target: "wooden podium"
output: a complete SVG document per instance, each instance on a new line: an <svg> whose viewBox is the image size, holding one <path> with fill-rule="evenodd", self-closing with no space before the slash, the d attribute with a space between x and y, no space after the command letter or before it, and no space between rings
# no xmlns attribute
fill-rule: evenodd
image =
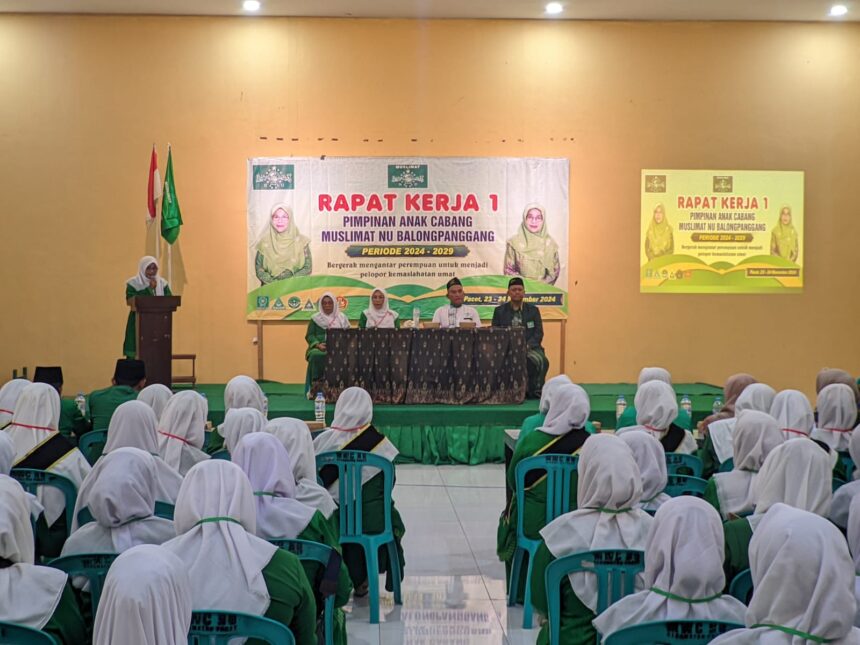
<svg viewBox="0 0 860 645"><path fill-rule="evenodd" d="M131 308L136 314L136 330L137 358L145 362L147 384L161 383L170 388L172 383L172 314L181 305L181 298L177 296L136 296L131 301Z"/></svg>

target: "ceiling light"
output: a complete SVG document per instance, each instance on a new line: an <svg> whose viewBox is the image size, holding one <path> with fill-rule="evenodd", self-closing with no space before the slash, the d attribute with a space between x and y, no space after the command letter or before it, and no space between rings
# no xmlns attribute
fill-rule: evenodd
<svg viewBox="0 0 860 645"><path fill-rule="evenodd" d="M244 11L255 12L259 10L261 6L260 0L244 0L242 7Z"/></svg>
<svg viewBox="0 0 860 645"><path fill-rule="evenodd" d="M559 2L549 2L545 7L545 11L547 14L554 15L559 14L563 12L563 5Z"/></svg>
<svg viewBox="0 0 860 645"><path fill-rule="evenodd" d="M834 5L830 8L829 15L832 17L840 17L845 15L849 12L847 6L840 4L836 4L838 5Z"/></svg>

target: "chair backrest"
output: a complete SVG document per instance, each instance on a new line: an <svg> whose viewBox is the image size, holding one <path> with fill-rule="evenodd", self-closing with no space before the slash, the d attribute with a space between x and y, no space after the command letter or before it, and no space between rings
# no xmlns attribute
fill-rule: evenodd
<svg viewBox="0 0 860 645"><path fill-rule="evenodd" d="M604 645L696 645L708 643L722 634L732 630L744 628L744 625L725 621L699 620L674 620L642 623L625 628L611 634L603 641Z"/></svg>
<svg viewBox="0 0 860 645"><path fill-rule="evenodd" d="M743 603L748 605L753 591L753 584L750 569L745 569L736 575L731 581L729 589L729 594Z"/></svg>
<svg viewBox="0 0 860 645"><path fill-rule="evenodd" d="M288 551L294 554L302 561L311 561L319 563L324 566L328 564L333 549L327 545L307 540L279 538L281 539L268 539L270 543L280 548Z"/></svg>
<svg viewBox="0 0 860 645"><path fill-rule="evenodd" d="M669 475L667 481L667 485L664 492L671 497L677 497L685 495L689 495L702 498L708 481L696 477L680 475Z"/></svg>
<svg viewBox="0 0 860 645"><path fill-rule="evenodd" d="M175 508L173 504L168 503L159 501L155 501L154 515L160 518L172 520L174 519L174 512Z"/></svg>
<svg viewBox="0 0 860 645"><path fill-rule="evenodd" d="M548 605L550 640L551 645L560 645L560 612L561 584L567 582L567 576L572 573L582 572L595 575L597 579L598 598L596 614L600 614L609 606L627 595L634 593L636 576L645 569L644 551L610 549L582 552L562 557L551 562L546 569L545 582Z"/></svg>
<svg viewBox="0 0 860 645"><path fill-rule="evenodd" d="M11 623L4 622L0 622L0 643L7 645L58 645L58 641L51 635L45 632L28 627Z"/></svg>
<svg viewBox="0 0 860 645"><path fill-rule="evenodd" d="M847 483L847 482L839 478L833 477L832 480L832 492L836 492L839 488Z"/></svg>
<svg viewBox="0 0 860 645"><path fill-rule="evenodd" d="M717 472L725 473L723 472L731 472L734 468L734 464L733 459L734 458L730 457L723 462L722 462Z"/></svg>
<svg viewBox="0 0 860 645"><path fill-rule="evenodd" d="M75 576L85 577L89 583L89 587L94 615L97 608L106 576L111 565L119 554L113 553L95 553L91 554L77 554L56 558L46 565L61 570L67 573L70 577Z"/></svg>
<svg viewBox="0 0 860 645"><path fill-rule="evenodd" d="M362 470L366 468L377 468L383 473L383 494L384 524L382 533L392 532L391 517L391 497L394 479L394 464L383 457L363 451L340 450L324 452L316 455L316 467L318 473L323 467L331 465L338 469L338 496L340 531L341 538L362 535Z"/></svg>
<svg viewBox="0 0 860 645"><path fill-rule="evenodd" d="M525 497L525 480L528 473L534 471L546 471L546 494L545 517L545 524L549 524L551 521L570 510L570 484L573 473L577 471L578 461L578 455L550 454L534 456L524 459L517 464L515 474L517 503L519 511L517 515L517 536L525 535L523 524L525 513L523 512Z"/></svg>
<svg viewBox="0 0 860 645"><path fill-rule="evenodd" d="M264 617L237 612L232 612L213 610L193 611L189 635L189 645L226 645L234 638L253 638L262 640L273 645L295 645L295 640L293 634L287 627L280 623Z"/></svg>
<svg viewBox="0 0 860 645"><path fill-rule="evenodd" d="M665 454L668 475L690 475L696 477L701 477L703 470L703 462L695 455L670 452Z"/></svg>
<svg viewBox="0 0 860 645"><path fill-rule="evenodd" d="M849 453L843 452L839 452L839 460L842 465L844 469L844 473L847 479L851 481L855 467L854 461L852 459Z"/></svg>
<svg viewBox="0 0 860 645"><path fill-rule="evenodd" d="M78 445L79 449L90 464L93 465L102 454L107 441L107 430L93 430L86 433L79 438Z"/></svg>
<svg viewBox="0 0 860 645"><path fill-rule="evenodd" d="M231 461L231 456L228 450L222 449L215 452L211 455L211 459L217 459Z"/></svg>
<svg viewBox="0 0 860 645"><path fill-rule="evenodd" d="M77 489L74 483L66 477L49 471L23 468L13 468L10 473L22 486L28 492L35 495L40 486L46 486L56 488L65 496L65 514L67 533L71 530L74 514L74 508L77 497Z"/></svg>
<svg viewBox="0 0 860 645"><path fill-rule="evenodd" d="M87 506L83 506L77 514L77 523L79 527L89 523L96 521L95 520Z"/></svg>

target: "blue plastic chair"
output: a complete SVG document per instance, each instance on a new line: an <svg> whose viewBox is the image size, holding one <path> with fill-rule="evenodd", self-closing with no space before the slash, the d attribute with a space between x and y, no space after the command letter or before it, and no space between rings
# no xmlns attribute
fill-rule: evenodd
<svg viewBox="0 0 860 645"><path fill-rule="evenodd" d="M156 501L153 515L160 518L173 520L174 512L174 505L164 502ZM85 506L78 511L77 518L77 522L80 527L95 520L88 507Z"/></svg>
<svg viewBox="0 0 860 645"><path fill-rule="evenodd" d="M736 575L731 581L729 589L729 594L744 604L749 604L753 590L753 583L750 569L745 569Z"/></svg>
<svg viewBox="0 0 860 645"><path fill-rule="evenodd" d="M531 629L533 609L531 599L531 584L533 559L542 541L526 537L524 527L525 487L525 478L529 472L537 470L546 471L546 490L545 525L570 510L570 484L573 473L577 470L578 456L556 454L535 456L524 459L517 464L515 472L516 499L518 512L516 532L517 544L512 563L508 591L508 606L515 606L524 559L527 558L523 610L523 629Z"/></svg>
<svg viewBox="0 0 860 645"><path fill-rule="evenodd" d="M667 485L664 492L671 497L677 497L685 495L690 495L702 498L707 484L706 480L696 477L680 475L669 475L667 481Z"/></svg>
<svg viewBox="0 0 860 645"><path fill-rule="evenodd" d="M839 461L845 469L845 473L846 477L850 480L852 478L855 467L854 462L848 453L843 452L839 452Z"/></svg>
<svg viewBox="0 0 860 645"><path fill-rule="evenodd" d="M93 430L86 433L78 439L78 445L80 451L81 451L89 463L93 465L103 453L107 440L107 430Z"/></svg>
<svg viewBox="0 0 860 645"><path fill-rule="evenodd" d="M708 643L728 631L744 628L744 625L725 621L697 620L677 620L675 621L665 621L649 622L631 626L617 631L611 634L603 641L604 645L703 645Z"/></svg>
<svg viewBox="0 0 860 645"><path fill-rule="evenodd" d="M293 634L287 627L280 623L264 617L237 612L231 612L215 610L205 610L201 611L193 611L188 641L189 645L226 645L234 638L252 638L262 640L273 645L295 645L295 640Z"/></svg>
<svg viewBox="0 0 860 645"><path fill-rule="evenodd" d="M316 542L298 539L270 539L269 542L296 555L302 561L318 562L323 567L327 566L334 550L329 546ZM333 645L335 601L335 592L325 596L324 615L324 645Z"/></svg>
<svg viewBox="0 0 860 645"><path fill-rule="evenodd" d="M600 614L608 607L622 598L635 592L635 582L637 574L645 570L644 551L611 549L590 551L569 555L555 560L548 565L545 576L546 593L548 603L549 645L561 645L560 634L561 596L560 588L563 583L569 584L567 576L572 573L583 572L597 575L598 597L596 615Z"/></svg>
<svg viewBox="0 0 860 645"><path fill-rule="evenodd" d="M6 622L0 622L0 643L7 645L59 645L58 641L51 635L45 632L24 626Z"/></svg>
<svg viewBox="0 0 860 645"><path fill-rule="evenodd" d="M730 457L719 466L718 472L724 473L725 472L729 472L734 469L734 465L733 458Z"/></svg>
<svg viewBox="0 0 860 645"><path fill-rule="evenodd" d="M78 554L56 558L46 565L64 571L71 577L78 576L87 578L89 584L89 591L91 598L93 615L95 615L106 576L111 565L119 554L113 553L95 553L91 554Z"/></svg>
<svg viewBox="0 0 860 645"><path fill-rule="evenodd" d="M368 573L368 584L370 611L370 624L379 623L379 574L378 551L383 546L387 548L393 583L395 604L401 604L401 570L391 522L391 498L394 482L394 465L383 457L366 452L341 450L325 452L316 455L317 472L325 466L332 465L338 468L339 528L341 545L350 543L360 545L364 551ZM362 472L363 468L375 468L381 471L384 479L384 530L378 534L364 534L362 528Z"/></svg>
<svg viewBox="0 0 860 645"><path fill-rule="evenodd" d="M703 461L696 456L691 454L673 453L666 453L665 456L668 475L684 475L696 477L701 477L703 470Z"/></svg>
<svg viewBox="0 0 860 645"><path fill-rule="evenodd" d="M74 483L66 477L52 472L42 470L23 468L12 468L10 475L19 482L26 491L35 495L41 485L57 489L64 494L65 502L66 538L70 533L73 521L74 509L77 497L77 489Z"/></svg>
<svg viewBox="0 0 860 645"><path fill-rule="evenodd" d="M211 459L225 460L229 461L231 460L231 456L228 450L222 449L215 452L211 455Z"/></svg>
<svg viewBox="0 0 860 645"><path fill-rule="evenodd" d="M841 479L834 477L832 479L832 492L835 493L839 488L847 483L847 482Z"/></svg>

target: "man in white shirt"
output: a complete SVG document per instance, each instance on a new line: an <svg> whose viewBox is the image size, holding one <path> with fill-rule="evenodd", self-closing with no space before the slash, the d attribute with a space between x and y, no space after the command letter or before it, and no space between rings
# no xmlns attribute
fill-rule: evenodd
<svg viewBox="0 0 860 645"><path fill-rule="evenodd" d="M465 295L461 281L455 277L447 282L447 294L450 304L446 306L442 306L436 309L432 321L435 323L440 323L441 328L451 328L458 327L463 323L475 323L475 327L481 327L481 322L476 309L472 307L463 304Z"/></svg>

